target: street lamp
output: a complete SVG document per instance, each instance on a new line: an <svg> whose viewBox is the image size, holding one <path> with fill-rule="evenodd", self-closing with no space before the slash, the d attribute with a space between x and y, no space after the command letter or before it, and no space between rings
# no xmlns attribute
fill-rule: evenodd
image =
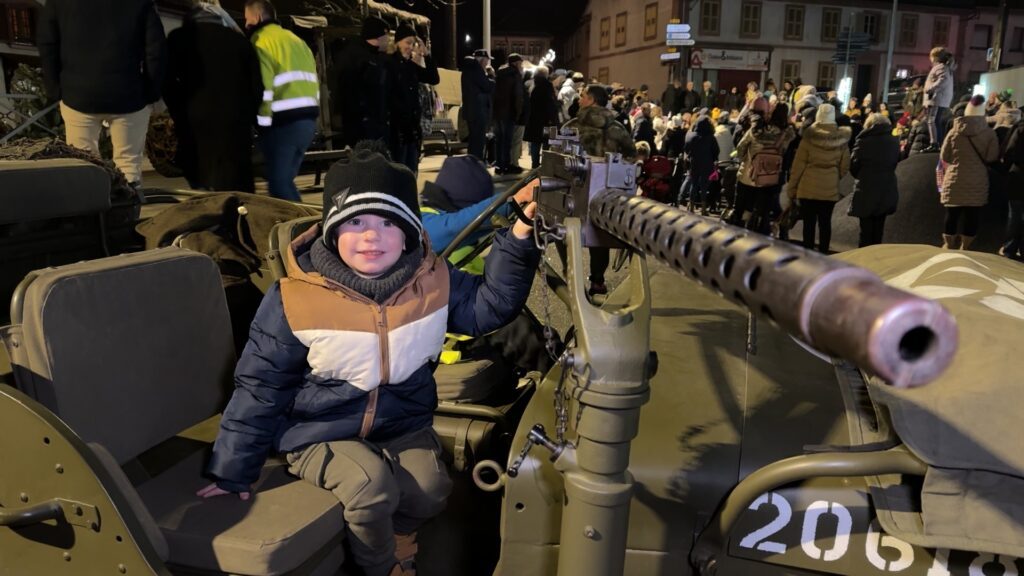
<svg viewBox="0 0 1024 576"><path fill-rule="evenodd" d="M465 37L465 44L468 45L471 43L471 36L468 34L466 34Z"/></svg>

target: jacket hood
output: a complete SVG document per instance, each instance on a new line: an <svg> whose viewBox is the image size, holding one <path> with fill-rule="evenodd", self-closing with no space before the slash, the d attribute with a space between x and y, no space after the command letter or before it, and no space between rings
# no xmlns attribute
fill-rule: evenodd
<svg viewBox="0 0 1024 576"><path fill-rule="evenodd" d="M953 124L952 133L958 135L962 134L969 137L975 136L986 130L991 130L984 116L963 116L955 119Z"/></svg>
<svg viewBox="0 0 1024 576"><path fill-rule="evenodd" d="M803 132L802 137L818 147L830 150L837 149L848 144L853 131L848 127L841 127L834 124L825 124L815 123Z"/></svg>
<svg viewBox="0 0 1024 576"><path fill-rule="evenodd" d="M876 124L868 128L863 130L859 133L857 138L858 140L862 139L875 138L890 134L892 130L892 124Z"/></svg>
<svg viewBox="0 0 1024 576"><path fill-rule="evenodd" d="M582 125L603 129L607 125L615 119L615 112L602 107L594 105L581 108L577 114L577 121Z"/></svg>

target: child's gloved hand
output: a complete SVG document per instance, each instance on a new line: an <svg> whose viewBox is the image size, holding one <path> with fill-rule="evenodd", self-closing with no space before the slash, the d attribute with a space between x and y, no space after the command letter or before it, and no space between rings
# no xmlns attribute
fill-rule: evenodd
<svg viewBox="0 0 1024 576"><path fill-rule="evenodd" d="M216 483L211 483L197 492L197 496L204 498L208 498L231 494L231 492L219 488ZM251 497L251 492L247 491L245 492L238 493L238 497L242 500L247 500Z"/></svg>
<svg viewBox="0 0 1024 576"><path fill-rule="evenodd" d="M521 240L525 240L532 237L532 226L523 222L520 218L517 218L512 227L512 233L514 237ZM536 213L536 202L530 202L523 210L526 216L530 218L534 218Z"/></svg>

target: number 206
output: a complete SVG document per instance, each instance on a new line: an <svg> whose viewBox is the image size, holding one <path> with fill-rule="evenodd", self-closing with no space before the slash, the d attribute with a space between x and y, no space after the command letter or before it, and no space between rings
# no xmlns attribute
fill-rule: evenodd
<svg viewBox="0 0 1024 576"><path fill-rule="evenodd" d="M801 548L809 558L829 562L837 561L848 552L853 521L849 510L840 503L819 500L812 503L806 510L801 531ZM745 535L739 543L740 547L781 555L786 553L788 545L769 539L788 525L792 518L792 506L781 494L769 492L760 496L749 506L749 510L757 510L764 506L772 506L779 513L769 523ZM881 571L900 572L910 567L914 561L914 548L909 544L893 536L882 534L876 518L869 525L866 539L865 554L869 562ZM1002 566L1002 576L1018 576L1015 557L979 554L969 567L969 576L985 576L984 565L995 562ZM821 517L831 513L836 519L836 530L832 547L824 551L816 545ZM937 549L933 564L925 576L951 576L948 566L949 550ZM895 560L888 561L879 553L882 547L896 550L900 556Z"/></svg>

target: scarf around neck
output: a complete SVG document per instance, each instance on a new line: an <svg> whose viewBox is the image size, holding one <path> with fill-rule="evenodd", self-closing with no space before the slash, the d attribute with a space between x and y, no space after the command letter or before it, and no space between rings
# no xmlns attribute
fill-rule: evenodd
<svg viewBox="0 0 1024 576"><path fill-rule="evenodd" d="M319 239L314 241L310 251L311 264L322 276L345 286L381 304L393 295L410 280L423 260L423 252L421 248L403 254L392 268L384 274L376 278L366 278L359 275L341 260L338 254L326 247Z"/></svg>

